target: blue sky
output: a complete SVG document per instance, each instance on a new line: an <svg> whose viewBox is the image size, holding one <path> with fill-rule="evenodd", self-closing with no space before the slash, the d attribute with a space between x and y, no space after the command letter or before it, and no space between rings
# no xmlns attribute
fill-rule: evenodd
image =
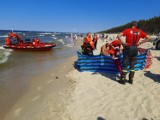
<svg viewBox="0 0 160 120"><path fill-rule="evenodd" d="M160 16L160 0L0 0L0 30L8 29L21 30L28 30L62 32L95 32L108 29L114 27L125 24L133 20L147 19L151 18L155 16Z"/></svg>

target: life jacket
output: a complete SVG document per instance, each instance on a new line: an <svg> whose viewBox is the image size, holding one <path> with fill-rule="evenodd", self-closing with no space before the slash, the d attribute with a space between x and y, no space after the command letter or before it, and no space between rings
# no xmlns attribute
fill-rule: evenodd
<svg viewBox="0 0 160 120"><path fill-rule="evenodd" d="M32 42L33 45L37 46L40 42L41 41L37 38L34 38Z"/></svg>
<svg viewBox="0 0 160 120"><path fill-rule="evenodd" d="M10 45L11 44L11 40L10 37L7 37L6 40L6 45Z"/></svg>
<svg viewBox="0 0 160 120"><path fill-rule="evenodd" d="M34 39L32 42L33 45L36 45L36 41Z"/></svg>
<svg viewBox="0 0 160 120"><path fill-rule="evenodd" d="M40 41L37 37L35 40L36 44L39 44Z"/></svg>
<svg viewBox="0 0 160 120"><path fill-rule="evenodd" d="M91 38L89 37L85 37L84 40L83 47L84 49L93 50L94 48L94 44Z"/></svg>
<svg viewBox="0 0 160 120"><path fill-rule="evenodd" d="M10 32L9 37L12 37L17 38L18 35L15 33L11 33Z"/></svg>
<svg viewBox="0 0 160 120"><path fill-rule="evenodd" d="M19 36L15 33L10 33L8 36L11 38L17 38L17 40L19 44L23 42L20 36Z"/></svg>

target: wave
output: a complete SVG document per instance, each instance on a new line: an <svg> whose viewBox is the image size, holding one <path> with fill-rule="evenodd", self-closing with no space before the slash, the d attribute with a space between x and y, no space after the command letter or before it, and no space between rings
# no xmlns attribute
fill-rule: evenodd
<svg viewBox="0 0 160 120"><path fill-rule="evenodd" d="M57 39L57 37L52 37L53 39Z"/></svg>
<svg viewBox="0 0 160 120"><path fill-rule="evenodd" d="M44 34L40 34L37 36L46 36Z"/></svg>
<svg viewBox="0 0 160 120"><path fill-rule="evenodd" d="M10 53L14 50L9 49L6 49L2 46L0 46L0 64L5 63L8 59L8 57L12 54Z"/></svg>
<svg viewBox="0 0 160 120"><path fill-rule="evenodd" d="M63 46L70 47L74 47L74 44L67 44Z"/></svg>
<svg viewBox="0 0 160 120"><path fill-rule="evenodd" d="M0 37L5 38L3 37L8 37L8 35L1 35Z"/></svg>
<svg viewBox="0 0 160 120"><path fill-rule="evenodd" d="M62 44L64 45L65 43L63 39L59 39L58 41Z"/></svg>
<svg viewBox="0 0 160 120"><path fill-rule="evenodd" d="M69 36L65 36L65 38L69 38Z"/></svg>
<svg viewBox="0 0 160 120"><path fill-rule="evenodd" d="M68 47L74 47L74 44L72 42L68 42L68 39L59 39L55 41L52 41L57 44L56 48L62 48L63 46Z"/></svg>

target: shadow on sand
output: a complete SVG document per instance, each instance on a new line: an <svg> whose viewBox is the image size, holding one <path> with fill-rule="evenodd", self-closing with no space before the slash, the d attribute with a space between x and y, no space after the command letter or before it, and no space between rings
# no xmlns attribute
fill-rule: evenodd
<svg viewBox="0 0 160 120"><path fill-rule="evenodd" d="M101 117L98 117L97 120L107 120Z"/></svg>
<svg viewBox="0 0 160 120"><path fill-rule="evenodd" d="M118 73L113 73L107 72L109 73L105 72L95 72L91 74L100 74L105 77L110 79L111 80L116 81L114 82L118 82L119 79L120 81L120 75L116 74Z"/></svg>
<svg viewBox="0 0 160 120"><path fill-rule="evenodd" d="M155 58L159 61L160 61L160 57L153 57Z"/></svg>
<svg viewBox="0 0 160 120"><path fill-rule="evenodd" d="M145 76L150 78L156 82L159 82L160 84L160 74L155 74L149 71L146 71L144 74Z"/></svg>

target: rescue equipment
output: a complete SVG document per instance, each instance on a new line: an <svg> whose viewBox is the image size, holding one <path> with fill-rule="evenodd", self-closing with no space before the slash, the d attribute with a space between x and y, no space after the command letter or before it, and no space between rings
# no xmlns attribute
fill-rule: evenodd
<svg viewBox="0 0 160 120"><path fill-rule="evenodd" d="M10 33L6 39L6 42L3 46L4 48L18 50L24 50L39 51L50 50L57 45L54 43L48 43L40 42L39 38L35 38L31 41L33 42L23 42L23 41L20 36L19 36L15 33ZM13 38L17 39L17 43L12 43L12 38Z"/></svg>

